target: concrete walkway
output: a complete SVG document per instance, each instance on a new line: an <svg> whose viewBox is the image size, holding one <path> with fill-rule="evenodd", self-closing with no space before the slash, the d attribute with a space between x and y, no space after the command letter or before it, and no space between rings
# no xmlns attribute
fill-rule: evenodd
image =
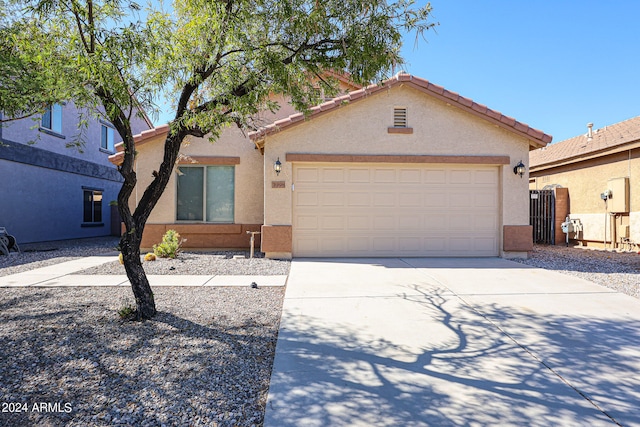
<svg viewBox="0 0 640 427"><path fill-rule="evenodd" d="M265 416L265 427L302 426L446 426L452 425L549 426L640 426L640 301L588 281L500 259L397 259L293 260L288 282Z"/></svg>
<svg viewBox="0 0 640 427"><path fill-rule="evenodd" d="M130 286L126 275L77 275L73 273L119 259L117 253L115 255L95 256L69 261L16 274L0 277L0 287L50 287L73 286ZM164 286L249 286L253 281L260 286L285 286L287 275L262 276L254 275L147 275L151 287Z"/></svg>

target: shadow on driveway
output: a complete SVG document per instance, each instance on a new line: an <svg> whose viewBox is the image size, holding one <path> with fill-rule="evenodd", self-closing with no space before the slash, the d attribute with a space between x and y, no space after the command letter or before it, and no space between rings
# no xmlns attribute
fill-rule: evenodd
<svg viewBox="0 0 640 427"><path fill-rule="evenodd" d="M508 264L512 274L525 275L532 268L494 259L461 262L457 260L422 260L418 269L396 260L352 260L294 261L287 290L264 426L290 426L503 425L640 425L640 348L640 317L608 316L606 302L600 317L594 315L590 304L581 315L578 308L567 314L528 309L521 304L528 296L513 289L514 299L497 298L490 292L472 297L459 295L454 284L445 280L446 272L440 271L438 280L429 268L453 268L464 264L468 283L478 279L481 287L487 278L477 274L478 268L491 269ZM620 295L612 292L594 293L591 283L583 293L573 281L569 287L577 305L580 298L601 300ZM555 282L546 298L554 298L562 285ZM495 273L503 293L505 280ZM331 268L335 274L318 274ZM395 268L400 269L391 276L387 273Z"/></svg>

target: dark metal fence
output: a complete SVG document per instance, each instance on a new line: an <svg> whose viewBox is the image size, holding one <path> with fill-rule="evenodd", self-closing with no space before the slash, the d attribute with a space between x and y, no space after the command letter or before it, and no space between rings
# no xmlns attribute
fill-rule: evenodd
<svg viewBox="0 0 640 427"><path fill-rule="evenodd" d="M555 199L553 190L530 190L530 223L533 227L533 239L534 243L545 244L555 244Z"/></svg>

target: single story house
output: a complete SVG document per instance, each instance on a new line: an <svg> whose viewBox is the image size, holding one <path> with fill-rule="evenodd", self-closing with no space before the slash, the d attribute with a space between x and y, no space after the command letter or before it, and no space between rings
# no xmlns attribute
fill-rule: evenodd
<svg viewBox="0 0 640 427"><path fill-rule="evenodd" d="M530 189L561 187L568 189L569 201L569 217L579 225L577 232L569 235L583 245L587 246L629 249L638 248L633 244L640 244L640 192L634 191L640 183L640 116L598 129L593 129L593 124L588 124L586 133L531 152L530 157Z"/></svg>
<svg viewBox="0 0 640 427"><path fill-rule="evenodd" d="M214 145L203 139L190 139L183 148L176 171L144 230L144 248L159 241L164 231L172 227L187 238L186 247L216 248L248 247L248 231L261 231L261 251L273 258L342 256L525 256L532 247L532 232L529 223L527 164L529 151L549 144L552 136L415 76L401 73L380 84L352 90L311 109L307 116L293 112L246 136L239 130L229 128ZM141 195L162 155L162 146L168 127L163 126L136 136L138 154L136 166L140 184L136 197ZM115 154L111 160L116 165L123 155Z"/></svg>

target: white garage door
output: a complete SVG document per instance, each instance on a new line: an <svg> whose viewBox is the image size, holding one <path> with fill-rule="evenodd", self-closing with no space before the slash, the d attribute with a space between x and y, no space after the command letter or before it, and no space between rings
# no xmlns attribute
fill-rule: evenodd
<svg viewBox="0 0 640 427"><path fill-rule="evenodd" d="M479 166L368 164L341 164L335 163L319 164L294 164L293 220L293 255L298 257L337 256L498 256L499 220L499 175L497 167Z"/></svg>

